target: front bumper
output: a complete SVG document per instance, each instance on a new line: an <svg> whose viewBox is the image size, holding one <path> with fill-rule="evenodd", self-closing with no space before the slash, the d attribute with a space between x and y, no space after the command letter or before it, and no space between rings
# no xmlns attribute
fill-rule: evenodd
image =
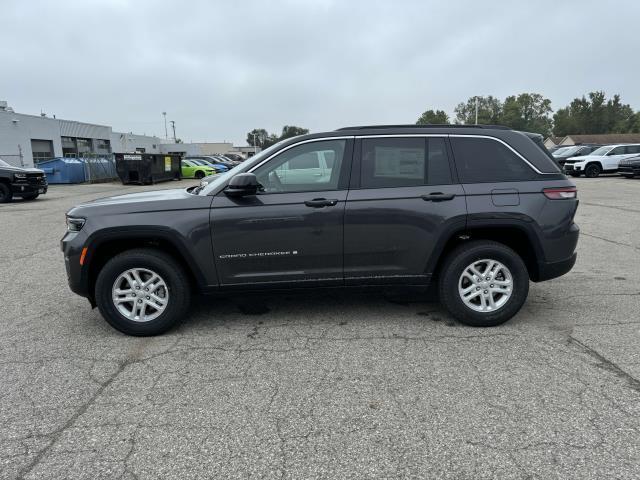
<svg viewBox="0 0 640 480"><path fill-rule="evenodd" d="M636 164L632 165L619 165L618 172L622 175L627 175L640 176L640 164L634 165Z"/></svg>
<svg viewBox="0 0 640 480"><path fill-rule="evenodd" d="M11 190L13 195L16 196L38 194L46 194L48 189L48 185L46 181L42 182L31 182L27 181L15 182L11 184Z"/></svg>
<svg viewBox="0 0 640 480"><path fill-rule="evenodd" d="M84 297L89 297L89 289L88 269L83 267L80 263L81 254L86 240L86 235L82 231L78 232L67 232L61 240L61 249L63 253L66 273L69 286L72 291L77 294Z"/></svg>

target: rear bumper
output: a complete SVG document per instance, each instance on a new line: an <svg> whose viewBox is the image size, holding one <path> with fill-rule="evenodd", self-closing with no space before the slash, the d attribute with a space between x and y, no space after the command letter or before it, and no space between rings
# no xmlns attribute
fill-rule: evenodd
<svg viewBox="0 0 640 480"><path fill-rule="evenodd" d="M538 282L553 279L568 273L574 266L577 258L577 254L575 251L569 258L558 262L544 262L538 263L538 275L535 281Z"/></svg>

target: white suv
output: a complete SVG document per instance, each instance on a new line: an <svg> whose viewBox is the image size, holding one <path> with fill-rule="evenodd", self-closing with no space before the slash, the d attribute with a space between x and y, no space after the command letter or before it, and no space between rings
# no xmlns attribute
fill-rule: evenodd
<svg viewBox="0 0 640 480"><path fill-rule="evenodd" d="M567 174L577 177L584 173L586 177L593 178L598 176L602 173L612 173L616 172L620 161L640 154L640 144L623 144L619 145L611 145L603 146L590 153L589 155L572 157L565 161L564 168Z"/></svg>

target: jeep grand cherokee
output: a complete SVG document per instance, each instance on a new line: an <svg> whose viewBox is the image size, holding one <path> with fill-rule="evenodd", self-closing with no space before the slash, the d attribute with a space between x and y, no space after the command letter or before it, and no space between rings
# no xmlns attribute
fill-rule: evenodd
<svg viewBox="0 0 640 480"><path fill-rule="evenodd" d="M269 148L201 187L121 195L73 207L67 214L68 231L61 242L71 290L89 299L113 327L132 336L161 334L184 318L193 292L206 293L272 289L351 287L425 287L435 283L443 306L460 322L474 326L496 326L517 314L527 297L530 281L543 281L565 274L574 266L579 229L573 222L578 204L576 186L568 180L541 144L541 137L496 126L380 126L347 128L288 139Z"/></svg>

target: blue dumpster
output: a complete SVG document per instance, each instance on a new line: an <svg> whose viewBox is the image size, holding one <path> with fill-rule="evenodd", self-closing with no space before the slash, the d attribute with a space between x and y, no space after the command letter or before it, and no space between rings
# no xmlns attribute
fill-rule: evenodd
<svg viewBox="0 0 640 480"><path fill-rule="evenodd" d="M38 163L37 168L41 169L46 173L48 184L63 184L82 183L86 181L86 176L85 163L82 159L70 158L64 158L60 157Z"/></svg>

